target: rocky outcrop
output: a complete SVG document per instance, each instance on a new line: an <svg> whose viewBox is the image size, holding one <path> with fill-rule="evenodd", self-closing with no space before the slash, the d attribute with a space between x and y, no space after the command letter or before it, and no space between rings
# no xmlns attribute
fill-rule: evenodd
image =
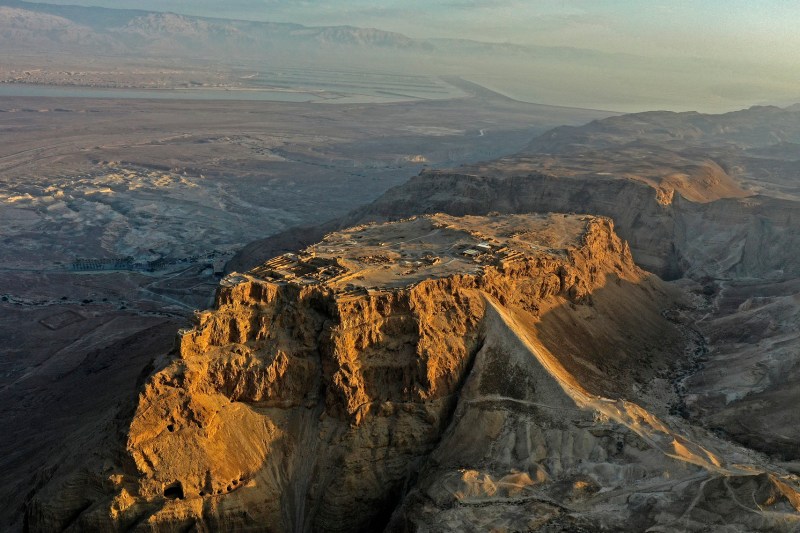
<svg viewBox="0 0 800 533"><path fill-rule="evenodd" d="M719 116L667 113L644 113L592 122L586 126L557 128L534 140L522 154L453 170L427 171L352 214L347 220L331 222L328 228L371 220L389 220L415 213L443 211L458 214L479 214L553 211L597 213L613 218L620 236L629 241L635 262L686 289L693 296L695 311L680 319L698 343L675 378L678 397L670 400L671 410L734 441L770 456L793 472L798 473L797 393L796 380L800 366L797 329L799 261L797 162L798 118L797 109L755 108ZM610 371L620 357L610 352L622 341L604 334L620 326L609 324L606 330L593 329L591 351L607 351L602 372ZM249 245L233 261L246 265L282 248L279 236ZM572 340L578 330L563 317L551 339L560 339L560 357L590 349L582 338L580 346L564 351L564 339ZM569 367L572 373L586 372L586 366L576 363ZM587 378L603 382L602 373ZM563 308L549 317L567 314ZM316 236L313 229L305 233L310 239ZM641 376L627 376L641 384Z"/></svg>
<svg viewBox="0 0 800 533"><path fill-rule="evenodd" d="M474 522L489 528L543 530L594 523L616 528L633 518L643 527L701 523L730 486L753 486L759 497L719 519L730 524L746 515L748 531L767 530L798 506L794 480L765 466L742 451L667 415L674 395L661 380L687 345L687 336L661 313L665 304L679 305L678 294L658 279L636 268L627 245L614 234L612 222L604 218L568 217L568 226L582 229L560 250L527 243L513 224L526 218L470 219L474 227L493 227L522 247L478 268L409 282L395 281L380 290L353 290L350 285L259 278L254 274L234 278L220 286L215 309L198 314L196 327L181 334L177 356L160 360L143 388L126 434L126 458L102 473L77 476L43 487L28 507L27 524L33 532L57 529L169 531L186 529L276 531L462 530ZM456 231L452 216L425 229L425 237ZM539 222L561 228L564 215L554 215ZM386 225L387 233L406 233L404 222ZM56 498L71 491L82 498ZM453 248L446 240L438 242L442 250ZM341 241L362 237L350 232ZM693 491L706 495L692 502Z"/></svg>

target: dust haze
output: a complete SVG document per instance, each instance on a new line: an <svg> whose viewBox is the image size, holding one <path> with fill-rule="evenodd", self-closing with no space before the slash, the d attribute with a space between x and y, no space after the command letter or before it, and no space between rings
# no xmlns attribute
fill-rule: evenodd
<svg viewBox="0 0 800 533"><path fill-rule="evenodd" d="M411 37L401 32L359 27L346 23L339 25L308 25L188 16L173 13L54 5L7 0L0 3L0 45L8 54L0 69L0 82L142 87L302 88L324 93L369 88L375 75L459 76L516 99L536 103L616 111L675 110L729 111L756 104L791 104L799 97L792 64L786 65L780 53L754 58L744 52L720 57L704 54L719 47L707 44L692 53L672 53L645 38L635 46L602 48L613 36L601 36L593 43L580 38L581 46L560 42L556 45L541 42L520 44L502 39L488 39L463 27L457 36L443 37L435 32L426 37ZM431 98L443 88L417 85L413 78L397 86L390 85L380 90L379 100L398 96ZM422 5L416 18L438 17L444 34L457 18ZM514 30L524 21L531 6L522 6ZM535 27L522 34L546 34L545 28ZM675 39L697 44L698 34ZM272 12L255 8L248 13L262 17ZM413 20L405 10L397 15L402 20ZM705 28L710 40L716 34Z"/></svg>

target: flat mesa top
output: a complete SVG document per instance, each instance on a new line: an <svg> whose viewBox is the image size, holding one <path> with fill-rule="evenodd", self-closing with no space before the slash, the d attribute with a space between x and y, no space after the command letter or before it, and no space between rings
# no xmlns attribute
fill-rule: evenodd
<svg viewBox="0 0 800 533"><path fill-rule="evenodd" d="M297 253L279 256L250 271L246 276L269 281L326 286L340 293L358 293L409 286L425 279L446 277L456 274L479 274L483 267L540 255L559 255L568 247L579 243L588 223L594 217L582 215L538 214L457 217L441 214L414 217L396 222L359 226L329 234L322 241ZM232 274L227 280L231 284L245 279Z"/></svg>

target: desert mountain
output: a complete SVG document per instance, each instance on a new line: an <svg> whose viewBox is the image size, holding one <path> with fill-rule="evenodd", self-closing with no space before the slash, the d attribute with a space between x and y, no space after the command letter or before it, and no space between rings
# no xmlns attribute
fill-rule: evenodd
<svg viewBox="0 0 800 533"><path fill-rule="evenodd" d="M231 59L230 53L235 53L235 61L282 57L292 47L308 48L307 52L322 53L326 51L395 52L394 59L441 56L446 57L468 57L489 60L500 58L521 60L568 61L587 65L601 61L609 61L618 55L576 48L539 46L484 42L475 40L438 38L416 39L396 32L345 25L311 27L298 24L219 19L184 15L174 13L59 5L11 0L0 0L0 45L9 50L28 48L34 50L57 52L54 43L82 48L86 52L96 52L89 47L93 45L115 46L104 51L119 55L161 52L166 57L198 57L198 48L204 52L206 58ZM153 46L153 41L168 43L174 48L169 50ZM643 64L646 59L626 56Z"/></svg>
<svg viewBox="0 0 800 533"><path fill-rule="evenodd" d="M29 53L60 54L66 51L104 62L110 56L116 57L117 62L135 58L166 60L203 58L202 62L223 60L229 66L233 57L237 65L250 62L290 63L290 58L305 57L299 64L314 64L335 57L348 50L352 53L380 55L432 49L430 45L399 34L373 29L348 26L326 27L307 27L295 24L214 19L167 13L26 3L13 1L0 1L0 47L7 51L25 51Z"/></svg>
<svg viewBox="0 0 800 533"><path fill-rule="evenodd" d="M694 292L707 301L698 305L697 326L711 343L702 360L690 364L681 412L783 461L797 461L797 416L794 406L798 400L792 377L800 366L797 322L800 267L798 260L800 212L796 154L785 148L797 141L800 116L796 108L782 109L760 107L723 115L648 113L614 117L575 128L558 128L534 140L523 154L447 171L426 171L344 219L320 228L292 231L249 245L232 263L232 268L245 269L280 251L300 245L306 237L317 238L326 231L368 220L390 220L414 214L444 212L456 215L498 213L557 212L595 213L613 218L617 232L629 243L634 260L641 266Z"/></svg>
<svg viewBox="0 0 800 533"><path fill-rule="evenodd" d="M732 109L751 104L755 96L741 89L761 82L770 91L756 96L770 102L792 102L798 97L796 82L788 69L736 61L727 63L704 58L652 57L575 47L481 41L478 34L473 39L415 38L392 31L348 25L315 27L296 24L210 18L171 13L43 4L16 0L0 0L0 47L15 60L2 65L0 80L18 83L75 84L76 79L64 74L76 71L103 72L105 85L119 84L119 69L135 71L145 66L184 71L182 83L218 81L216 77L203 77L200 73L226 75L228 85L247 82L253 74L273 73L275 69L319 68L329 72L386 73L397 76L461 76L523 101L583 108L622 111L649 109L682 109L687 101L703 101L708 109ZM268 7L252 16L269 18ZM37 76L25 76L33 69Z"/></svg>
<svg viewBox="0 0 800 533"><path fill-rule="evenodd" d="M618 232L629 242L636 262L666 278L696 283L695 291L709 297L696 319L700 331L710 340L709 352L686 379L684 414L784 461L797 461L797 415L793 406L799 401L792 377L800 366L797 322L800 267L798 262L800 211L796 153L786 147L797 141L800 116L796 109L754 108L724 115L651 113L614 117L577 128L560 128L535 139L524 154L451 172L432 172L420 175L354 216L369 218L392 217L405 211L467 213L547 211L590 212L614 218Z"/></svg>
<svg viewBox="0 0 800 533"><path fill-rule="evenodd" d="M126 433L125 451L119 458L55 479L36 495L28 509L27 524L31 530L143 530L205 529L289 531L461 530L503 527L510 530L573 531L584 528L701 530L711 520L728 525L730 531L788 531L798 522L798 479L760 456L668 414L679 396L658 378L675 370L676 354L696 351L701 340L687 322L685 295L638 267L608 218L555 215L429 216L342 230L297 253L278 257L243 275L233 274L222 283L214 310L199 314L194 329L182 331L177 356L159 359L144 387Z"/></svg>
<svg viewBox="0 0 800 533"><path fill-rule="evenodd" d="M550 50L546 47L527 47L515 45L502 45L465 40L431 39L413 39L399 33L370 28L347 26L311 27L295 24L216 19L168 13L32 3L13 0L1 0L0 5L0 26L4 31L0 36L0 45L9 50L26 46L45 47L55 42L82 48L117 41L117 54L154 52L153 41L168 43L175 48L162 51L168 56L198 55L197 46L208 54L206 58L223 58L225 53L236 52L237 60L258 58L265 53L274 54L273 47L309 47L318 51L330 48L343 47L367 51L381 49L419 53L476 54L489 56L499 52L528 56L545 54ZM576 50L572 53L580 57L582 51ZM552 48L562 54L564 48Z"/></svg>
<svg viewBox="0 0 800 533"><path fill-rule="evenodd" d="M193 327L179 331L172 353L154 353L133 384L139 396L107 410L68 440L49 466L30 473L33 489L24 497L24 525L29 531L84 530L420 531L505 529L512 531L795 531L800 523L798 376L800 372L800 253L795 145L800 143L798 109L759 107L723 115L657 112L614 117L542 134L517 155L447 170L427 170L364 207L320 227L296 229L249 245L235 258L210 310L198 312Z"/></svg>

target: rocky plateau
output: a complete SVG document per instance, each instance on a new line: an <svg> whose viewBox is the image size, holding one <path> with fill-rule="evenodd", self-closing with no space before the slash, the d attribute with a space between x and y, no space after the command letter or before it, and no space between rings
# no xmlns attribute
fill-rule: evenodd
<svg viewBox="0 0 800 533"><path fill-rule="evenodd" d="M244 531L575 531L592 530L705 531L710 522L726 526L726 531L790 531L800 524L799 478L764 457L670 413L680 394L663 379L701 342L687 319L692 309L684 292L635 266L628 245L616 235L610 219L583 215L506 215L456 217L438 214L389 223L364 225L327 235L320 243L270 261L244 274L230 274L220 286L214 310L198 313L194 328L181 331L175 353L158 358L142 389L117 456L51 480L32 500L25 519L29 530Z"/></svg>

